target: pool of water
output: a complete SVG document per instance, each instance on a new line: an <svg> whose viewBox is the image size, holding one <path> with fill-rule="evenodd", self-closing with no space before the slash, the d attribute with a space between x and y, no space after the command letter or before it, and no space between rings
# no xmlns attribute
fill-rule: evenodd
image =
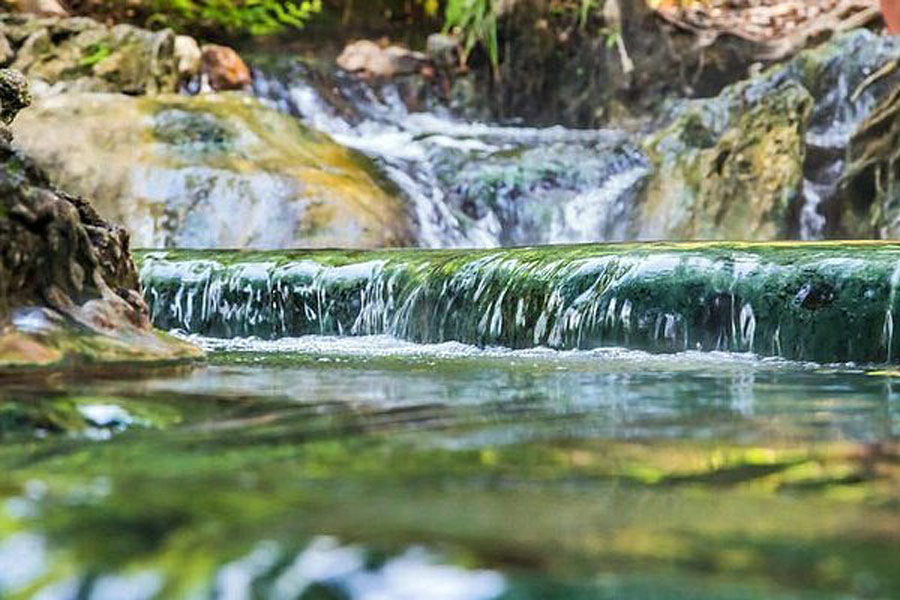
<svg viewBox="0 0 900 600"><path fill-rule="evenodd" d="M8 381L0 389L0 598L338 598L374 600L530 598L897 598L900 594L900 383L894 372L849 365L819 365L729 353L648 354L620 349L581 351L478 349L458 343L418 345L385 337L333 338L320 336L269 341L198 339L211 350L209 366L194 371L136 379Z"/></svg>

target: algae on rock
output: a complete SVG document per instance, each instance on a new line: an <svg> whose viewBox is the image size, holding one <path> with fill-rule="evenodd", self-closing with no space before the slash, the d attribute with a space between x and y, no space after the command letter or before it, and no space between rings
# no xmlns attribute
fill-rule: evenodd
<svg viewBox="0 0 900 600"><path fill-rule="evenodd" d="M370 160L241 93L191 97L170 95L138 98L108 94L66 94L42 98L15 123L17 141L53 178L55 183L93 198L100 214L127 228L138 247L254 247L258 248L343 246L374 247L407 245L414 240L414 225L403 199L386 187Z"/></svg>

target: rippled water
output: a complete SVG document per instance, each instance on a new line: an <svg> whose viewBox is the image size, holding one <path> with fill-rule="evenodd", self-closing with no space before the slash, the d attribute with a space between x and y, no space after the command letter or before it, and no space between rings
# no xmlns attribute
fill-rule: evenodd
<svg viewBox="0 0 900 600"><path fill-rule="evenodd" d="M274 340L194 338L212 351L208 368L140 380L4 382L0 397L0 598L361 598L365 599L596 598L894 598L900 593L896 553L900 539L900 382L892 374L845 365L824 366L729 353L652 354L613 348L583 351L480 349L458 343L418 345L379 335L352 339L315 336Z"/></svg>

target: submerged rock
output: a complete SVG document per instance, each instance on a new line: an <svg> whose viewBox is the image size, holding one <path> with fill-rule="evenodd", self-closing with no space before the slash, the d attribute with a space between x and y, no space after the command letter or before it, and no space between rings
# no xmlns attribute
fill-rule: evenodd
<svg viewBox="0 0 900 600"><path fill-rule="evenodd" d="M85 199L54 190L43 171L11 146L9 131L0 137L0 372L39 367L84 366L88 364L167 362L199 358L199 350L153 331L148 320L147 309L138 291L138 276L129 252L127 232L102 220ZM12 119L18 107L28 103L22 74L0 70L0 97L5 122Z"/></svg>
<svg viewBox="0 0 900 600"><path fill-rule="evenodd" d="M131 97L106 94L66 94L43 98L21 116L15 127L18 142L62 186L92 197L100 214L129 229L136 247L276 248L306 246L376 247L405 245L413 242L415 229L403 200L383 188L378 175L369 160L300 125L297 121L243 95Z"/></svg>

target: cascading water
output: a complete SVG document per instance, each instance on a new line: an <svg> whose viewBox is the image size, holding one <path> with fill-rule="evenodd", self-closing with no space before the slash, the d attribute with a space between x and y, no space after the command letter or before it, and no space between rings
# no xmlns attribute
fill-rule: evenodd
<svg viewBox="0 0 900 600"><path fill-rule="evenodd" d="M457 119L439 100L418 98L413 108L408 107L409 81L371 82L341 72L322 74L298 62L255 73L256 95L349 146L368 154L410 201L419 228L418 245L425 247L477 247L654 239L660 236L653 227L643 228L640 221L655 218L642 212L643 190L663 174L656 158L649 157L639 134L610 130L570 130L559 127L541 129L480 124ZM846 170L845 157L854 132L898 81L891 67L900 57L900 41L858 30L748 81L728 87L716 98L674 103L657 124L664 125L686 110L699 110L712 145L738 123L747 110L788 82L802 87L812 97L813 109L799 129L806 143L799 157L777 157L777 160L801 160L802 183L782 193L798 196L798 205L775 227L783 235L808 240L846 236L841 223L841 183ZM665 201L679 205L659 212L691 212L692 199L674 194ZM706 149L707 140L692 140L687 146ZM688 140L693 135L688 128L681 136Z"/></svg>
<svg viewBox="0 0 900 600"><path fill-rule="evenodd" d="M646 157L621 133L608 130L573 130L562 128L506 127L460 121L438 105L429 112L410 112L395 83L377 87L343 75L334 80L350 109L350 115L325 99L304 69L278 78L257 70L253 89L259 97L333 137L339 143L366 153L378 162L383 171L411 201L419 227L419 245L426 247L496 247L501 245L625 240L623 209L629 205L651 171Z"/></svg>
<svg viewBox="0 0 900 600"><path fill-rule="evenodd" d="M898 312L896 288L900 246L887 244L749 245L744 244L585 246L478 251L446 251L233 253L229 252L149 253L142 256L142 279L154 322L158 327L217 337L390 334L401 339L431 343L454 341L485 346L573 348L620 346L657 351L722 350L774 355L796 360L883 362L897 358L900 339L884 334Z"/></svg>

